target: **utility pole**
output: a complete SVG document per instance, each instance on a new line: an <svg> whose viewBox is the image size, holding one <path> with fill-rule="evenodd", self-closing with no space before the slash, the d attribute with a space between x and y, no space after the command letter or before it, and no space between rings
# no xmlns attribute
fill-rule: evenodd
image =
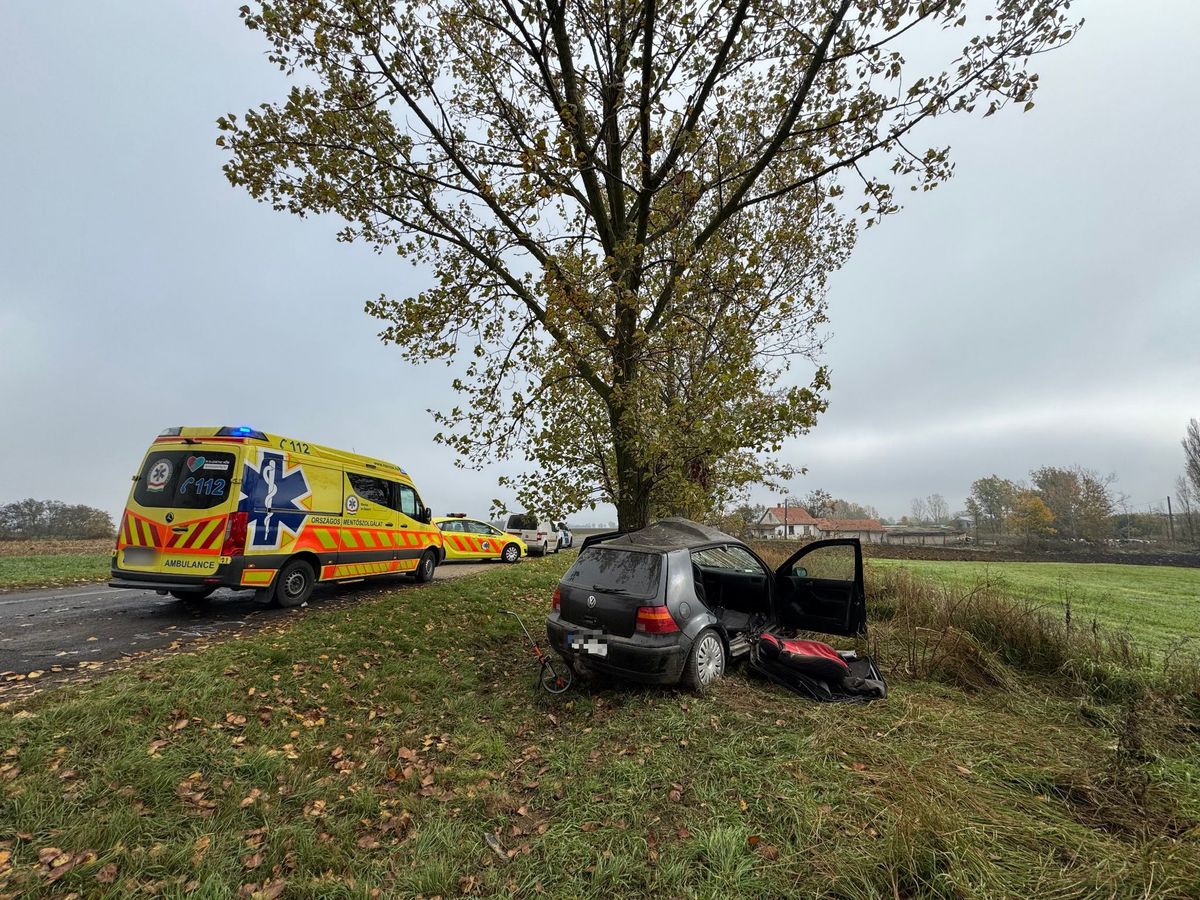
<svg viewBox="0 0 1200 900"><path fill-rule="evenodd" d="M785 494L784 503L784 538L790 537L789 516L788 509L789 499Z"/></svg>
<svg viewBox="0 0 1200 900"><path fill-rule="evenodd" d="M1175 534L1173 522L1173 512L1172 507L1171 498L1168 494L1167 498L1169 534L1169 540L1171 544L1175 543Z"/></svg>

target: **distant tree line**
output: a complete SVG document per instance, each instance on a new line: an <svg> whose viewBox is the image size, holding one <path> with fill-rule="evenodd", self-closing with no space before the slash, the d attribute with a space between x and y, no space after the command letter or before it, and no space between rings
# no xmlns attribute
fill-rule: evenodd
<svg viewBox="0 0 1200 900"><path fill-rule="evenodd" d="M0 506L0 540L41 539L47 538L70 539L82 539L112 537L115 533L115 526L111 517L106 511L80 504L73 505L51 500L36 500L31 498Z"/></svg>
<svg viewBox="0 0 1200 900"><path fill-rule="evenodd" d="M1079 466L1065 467L1046 466L1032 471L1028 483L1011 481L994 474L974 481L966 505L966 511L980 537L990 536L997 540L1005 535L1022 537L1028 542L1052 536L1068 540L1102 540L1113 536L1114 497L1111 488L1114 476L1103 476Z"/></svg>
<svg viewBox="0 0 1200 900"><path fill-rule="evenodd" d="M834 497L826 491L817 489L810 492L805 498L802 504L809 514L816 518L849 519L879 519L879 513L874 507Z"/></svg>
<svg viewBox="0 0 1200 900"><path fill-rule="evenodd" d="M1194 544L1200 543L1200 422L1193 417L1189 422L1181 444L1185 455L1184 473L1176 479L1176 500L1180 508L1180 527L1176 534L1176 539L1186 539Z"/></svg>

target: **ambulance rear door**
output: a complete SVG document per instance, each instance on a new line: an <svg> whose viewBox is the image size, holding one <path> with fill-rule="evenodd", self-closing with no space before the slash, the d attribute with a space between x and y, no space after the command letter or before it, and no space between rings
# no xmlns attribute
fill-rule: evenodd
<svg viewBox="0 0 1200 900"><path fill-rule="evenodd" d="M155 444L146 455L133 486L118 532L116 564L119 569L134 572L197 577L214 576L218 566L229 515L234 511L238 501L243 447L232 443L194 441L186 444L176 443Z"/></svg>

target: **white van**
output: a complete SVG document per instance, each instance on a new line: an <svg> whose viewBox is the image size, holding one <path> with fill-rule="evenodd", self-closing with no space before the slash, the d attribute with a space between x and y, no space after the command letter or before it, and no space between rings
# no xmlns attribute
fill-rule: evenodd
<svg viewBox="0 0 1200 900"><path fill-rule="evenodd" d="M539 521L537 517L528 513L514 513L509 516L505 529L507 533L518 536L525 542L531 555L546 555L551 552L557 553L561 547L560 534L550 520Z"/></svg>

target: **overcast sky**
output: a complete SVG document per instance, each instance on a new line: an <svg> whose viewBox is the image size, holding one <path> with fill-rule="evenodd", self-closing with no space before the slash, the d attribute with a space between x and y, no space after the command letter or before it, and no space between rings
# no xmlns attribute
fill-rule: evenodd
<svg viewBox="0 0 1200 900"><path fill-rule="evenodd" d="M335 241L336 221L278 214L226 184L214 119L283 95L283 78L264 58L265 44L237 19L238 3L60 3L9 2L0 6L0 174L0 503L28 496L93 504L118 513L146 444L166 425L243 424L394 460L409 470L436 511L487 512L503 462L480 473L457 471L448 452L434 445L428 407L451 402L445 367L410 368L375 338L377 323L361 312L365 299L419 289L421 270ZM832 283L831 408L814 432L789 444L786 456L810 471L792 486L796 497L817 486L901 516L914 496L940 492L959 509L973 479L993 472L1017 479L1042 464L1081 465L1118 476L1117 486L1137 507L1164 500L1183 464L1179 441L1189 417L1200 416L1200 166L1195 41L1200 32L1200 3L1095 0L1077 6L1089 21L1073 44L1041 60L1042 86L1034 112L938 123L925 143L951 143L958 174L933 193L909 195L907 209L861 237L853 259ZM577 523L611 518L604 509L573 516Z"/></svg>

